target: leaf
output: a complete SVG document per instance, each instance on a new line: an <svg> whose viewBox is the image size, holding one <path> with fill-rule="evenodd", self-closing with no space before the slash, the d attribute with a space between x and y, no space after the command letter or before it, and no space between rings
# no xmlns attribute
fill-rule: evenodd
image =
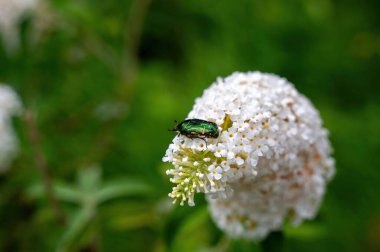
<svg viewBox="0 0 380 252"><path fill-rule="evenodd" d="M172 251L198 251L205 248L209 246L210 240L210 234L207 228L209 225L209 220L207 208L203 207L198 209L191 214L184 222L179 229L174 239L172 247Z"/></svg>
<svg viewBox="0 0 380 252"><path fill-rule="evenodd" d="M302 240L316 240L321 239L326 236L326 229L323 225L316 223L304 223L298 227L286 226L285 231L286 237L299 239Z"/></svg>
<svg viewBox="0 0 380 252"><path fill-rule="evenodd" d="M59 183L57 183L53 185L53 187L54 193L57 198L62 201L69 203L75 203L79 204L82 201L83 195L82 193L71 186L65 184ZM41 184L35 184L28 188L27 194L31 197L34 198L45 198L45 194L43 185Z"/></svg>
<svg viewBox="0 0 380 252"><path fill-rule="evenodd" d="M137 201L131 201L120 203L113 204L109 207L107 207L106 215L111 217L107 220L107 224L112 228L116 230L128 230L133 229L150 226L156 226L160 219L157 214L155 210L155 205L151 203L142 202L141 200Z"/></svg>
<svg viewBox="0 0 380 252"><path fill-rule="evenodd" d="M154 191L153 187L145 182L133 179L124 179L122 180L109 182L101 189L97 192L95 196L97 200L98 204L102 203L106 201L121 197L124 197L132 195L151 195Z"/></svg>
<svg viewBox="0 0 380 252"><path fill-rule="evenodd" d="M94 192L100 188L101 182L101 167L95 164L96 165L89 166L82 169L78 172L77 178L79 187L85 191L85 192L90 193Z"/></svg>
<svg viewBox="0 0 380 252"><path fill-rule="evenodd" d="M143 227L153 226L156 225L158 217L151 211L147 212L148 211L139 210L132 214L130 213L124 215L119 217L113 217L110 224L114 229L119 231L124 230L122 231L128 230L135 229Z"/></svg>
<svg viewBox="0 0 380 252"><path fill-rule="evenodd" d="M71 186L62 184L58 184L54 186L54 191L58 198L63 201L70 203L78 203L78 204L82 201L83 197L83 195L82 193Z"/></svg>
<svg viewBox="0 0 380 252"><path fill-rule="evenodd" d="M62 236L57 246L56 252L72 251L70 249L82 234L85 229L91 222L95 214L95 213L94 209L88 208L82 208L76 215L73 219L69 226Z"/></svg>

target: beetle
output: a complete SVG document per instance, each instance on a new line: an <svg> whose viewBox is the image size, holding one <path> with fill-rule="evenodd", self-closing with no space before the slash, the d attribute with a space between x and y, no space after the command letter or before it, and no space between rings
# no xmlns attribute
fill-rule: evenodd
<svg viewBox="0 0 380 252"><path fill-rule="evenodd" d="M188 119L178 124L172 129L169 131L174 131L178 132L179 135L183 135L191 139L198 138L204 140L207 146L206 138L218 138L219 134L219 132L218 127L216 123L204 120L198 119ZM176 120L175 123L177 123Z"/></svg>

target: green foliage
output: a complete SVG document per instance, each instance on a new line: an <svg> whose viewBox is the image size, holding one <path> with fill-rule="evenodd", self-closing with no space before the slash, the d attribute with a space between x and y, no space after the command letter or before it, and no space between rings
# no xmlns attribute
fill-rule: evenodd
<svg viewBox="0 0 380 252"><path fill-rule="evenodd" d="M176 119L180 121L185 118L195 99L218 76L225 76L234 71L258 70L275 73L288 78L299 90L313 101L329 130L337 164L337 175L329 186L319 216L297 228L285 227L284 251L378 251L380 231L380 177L377 156L380 151L380 110L378 77L380 62L378 1L338 1L326 0L264 1L242 0L237 2L204 0L74 1L53 0L48 3L50 16L38 40L33 40L34 26L40 14L31 15L20 23L22 44L19 51L10 55L0 43L0 82L8 83L19 92L25 107L35 111L41 144L52 178L52 190L66 218L66 225L57 224L55 212L46 196L43 180L34 162L33 146L27 136L27 127L22 119L15 119L14 123L20 142L20 154L8 173L0 175L0 251L95 251L99 249L108 251L261 251L259 244L241 240L230 241L211 222L203 196L198 196L195 208L172 206L167 196L171 186L165 174L161 159L174 134L167 131ZM98 163L101 168L87 164Z"/></svg>

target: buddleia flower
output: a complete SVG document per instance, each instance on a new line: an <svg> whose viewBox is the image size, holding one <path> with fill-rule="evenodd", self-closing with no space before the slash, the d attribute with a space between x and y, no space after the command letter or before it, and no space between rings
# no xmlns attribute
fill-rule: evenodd
<svg viewBox="0 0 380 252"><path fill-rule="evenodd" d="M166 152L163 161L172 163L174 167L166 171L174 185L169 197L183 205L186 201L190 206L194 206L194 193L205 193L211 215L217 226L233 238L262 239L271 231L281 229L285 220L289 220L294 224L299 224L305 219L310 219L315 216L321 202L327 183L335 172L327 130L323 128L319 113L307 98L302 95L285 79L275 75L258 72L241 73L237 72L225 78L219 78L197 99L187 118L196 118L217 123L220 135L217 139L207 138L207 146L202 139L191 139L181 135L176 136Z"/></svg>
<svg viewBox="0 0 380 252"><path fill-rule="evenodd" d="M13 115L20 115L22 108L21 103L17 95L14 90L9 87L5 85L0 84L0 173L4 172L9 168L10 164L17 154L18 148L18 142L16 137L12 126L11 121Z"/></svg>

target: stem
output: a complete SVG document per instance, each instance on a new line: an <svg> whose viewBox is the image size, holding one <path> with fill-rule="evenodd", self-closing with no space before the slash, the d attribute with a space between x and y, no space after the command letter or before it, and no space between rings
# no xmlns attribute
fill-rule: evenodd
<svg viewBox="0 0 380 252"><path fill-rule="evenodd" d="M42 151L39 132L36 126L35 116L30 110L26 109L24 113L24 120L27 130L29 140L31 144L35 160L36 167L41 174L45 193L49 204L52 208L56 218L59 223L64 226L66 222L66 218L59 202L55 196L53 189L52 177L49 170L44 152Z"/></svg>
<svg viewBox="0 0 380 252"><path fill-rule="evenodd" d="M134 0L131 7L125 27L126 27L124 35L125 45L122 61L121 67L122 67L121 71L122 83L125 89L125 93L131 98L132 84L134 81L138 68L138 51L143 28L146 15L152 0Z"/></svg>
<svg viewBox="0 0 380 252"><path fill-rule="evenodd" d="M284 246L283 248L284 242L284 235L282 231L274 231L276 232L271 232L267 238L261 242L262 251L265 252L279 252L284 251Z"/></svg>

